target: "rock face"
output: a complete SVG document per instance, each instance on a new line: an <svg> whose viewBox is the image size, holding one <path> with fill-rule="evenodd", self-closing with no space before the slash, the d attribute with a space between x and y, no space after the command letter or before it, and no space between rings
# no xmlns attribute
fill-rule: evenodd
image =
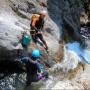
<svg viewBox="0 0 90 90"><path fill-rule="evenodd" d="M18 44L18 36L21 36L21 34L23 31L27 31L29 34L30 26L30 21L32 14L32 13L36 13L37 12L41 9L44 8L46 9L46 7L41 5L41 2L43 1L29 0L15 0L17 1L13 0L0 0L0 74L9 72L12 73L19 71L22 72L23 68L23 65L18 62L15 61L16 56L17 52L16 47ZM51 50L52 48L52 52L55 53L58 49L59 46L57 36L54 32L56 32L55 29L56 31L58 27L56 25L48 16L46 20L46 22L47 26L44 37L46 41L47 42L50 49ZM19 49L22 49L22 46L20 45ZM53 38L53 42L52 40ZM43 3L44 5L44 2ZM54 42L56 43L53 43ZM19 67L20 66L22 67Z"/></svg>
<svg viewBox="0 0 90 90"><path fill-rule="evenodd" d="M60 34L62 38L62 30L66 30L69 32L70 36L72 35L71 39L72 38L75 39L74 36L77 36L77 39L80 40L81 40L80 34L78 32L80 28L79 18L79 7L74 3L77 3L72 0L65 1L63 0L59 1L51 0L44 0L46 1L40 0L21 0L4 0L0 0L0 61L6 60L13 60L15 59L11 57L14 57L16 53L14 51L16 47L18 42L18 38L17 37L18 35L21 36L21 32L26 30L30 30L30 21L32 13L37 12L43 8L48 10L49 15L46 20L46 24L47 26L44 37L46 41L47 42L49 47L54 53L58 50L59 44L58 42L60 38ZM63 53L62 55L63 49L62 48L61 52L59 56L61 56L61 60L63 57ZM20 46L20 49L22 49L22 46ZM9 52L13 54L12 55L10 54L9 53ZM78 11L76 11L77 9ZM8 59L7 58L8 55ZM5 49L2 49L3 48Z"/></svg>
<svg viewBox="0 0 90 90"><path fill-rule="evenodd" d="M68 34L68 36L77 41L81 41L81 35L79 34L80 26L80 20L79 22L80 12L81 8L82 8L79 0L74 1L72 0L60 0L62 1L54 0L48 0L48 3L47 3L49 14L53 21L57 23L56 24L60 27L59 28L60 33L61 31L63 32L59 34L61 34L61 38L64 39L67 35L65 34ZM62 26L62 30L61 27L60 26Z"/></svg>

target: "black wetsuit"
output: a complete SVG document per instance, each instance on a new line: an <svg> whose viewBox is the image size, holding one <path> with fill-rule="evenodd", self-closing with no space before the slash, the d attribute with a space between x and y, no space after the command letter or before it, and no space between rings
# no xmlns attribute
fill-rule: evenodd
<svg viewBox="0 0 90 90"><path fill-rule="evenodd" d="M36 43L38 42L38 37L43 43L46 46L46 48L48 48L47 45L41 33L38 33L38 32L41 32L44 24L44 19L42 19L39 17L39 20L36 21L36 23L35 23L35 28L36 28L35 31L36 34L35 35L32 35L32 38L34 42ZM31 25L31 29L33 29L32 25ZM36 29L38 29L36 30ZM38 34L37 33L38 33Z"/></svg>
<svg viewBox="0 0 90 90"><path fill-rule="evenodd" d="M38 77L37 72L41 72L38 68L37 64L32 63L28 61L26 64L27 74L26 80L27 78L26 84L27 86L31 84L31 82L37 82L38 81Z"/></svg>
<svg viewBox="0 0 90 90"><path fill-rule="evenodd" d="M31 84L31 82L37 82L38 81L38 77L37 72L41 73L41 68L38 66L40 65L37 61L33 61L35 60L31 57L26 56L22 56L20 57L21 61L25 63L27 76L26 77L26 84L27 86Z"/></svg>
<svg viewBox="0 0 90 90"><path fill-rule="evenodd" d="M37 72L40 73L41 73L42 67L41 69L41 64L39 63L35 63L32 59L32 57L30 61L29 59L26 63L27 77L26 78L27 82L26 80L26 86L32 85L31 84L32 82L36 82L39 81ZM45 71L42 73L42 77L48 78L48 73L49 72Z"/></svg>
<svg viewBox="0 0 90 90"><path fill-rule="evenodd" d="M25 71L27 73L26 80L26 86L32 85L31 84L32 82L36 82L39 81L37 72L40 73L41 73L42 68L41 67L42 65L38 62L39 60L32 58L34 57L29 57L26 51L25 53L24 50L21 54L19 50L18 54L19 52L18 57L16 60L22 61L25 65L26 68ZM44 71L43 74L42 72L43 77L47 77L48 75L48 73ZM36 62L36 60L37 60L37 61Z"/></svg>

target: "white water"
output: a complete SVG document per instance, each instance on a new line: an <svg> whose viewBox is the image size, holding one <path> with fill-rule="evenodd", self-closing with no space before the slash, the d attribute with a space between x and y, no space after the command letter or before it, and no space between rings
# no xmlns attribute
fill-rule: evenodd
<svg viewBox="0 0 90 90"><path fill-rule="evenodd" d="M62 62L60 63L55 64L50 70L50 71L54 73L54 75L52 74L51 73L52 79L47 79L49 80L43 83L45 83L44 86L41 87L41 90L46 89L52 90L57 89L66 89L64 90L71 89L76 89L80 90L78 89L83 89L83 86L80 84L75 83L69 80L62 81L64 80L61 81L59 78L59 77L62 77L62 74L59 73L62 71L64 72L64 75L67 75L68 71L71 70L75 69L78 65L79 62L86 63L90 63L90 51L86 49L83 49L81 48L79 43L77 42L72 42L74 43L69 43L65 45L64 50L64 58Z"/></svg>
<svg viewBox="0 0 90 90"><path fill-rule="evenodd" d="M79 43L77 42L73 42L75 43L68 43L66 46L67 49L72 51L76 53L79 57L83 59L88 63L90 64L90 50L86 49L83 49L81 48Z"/></svg>

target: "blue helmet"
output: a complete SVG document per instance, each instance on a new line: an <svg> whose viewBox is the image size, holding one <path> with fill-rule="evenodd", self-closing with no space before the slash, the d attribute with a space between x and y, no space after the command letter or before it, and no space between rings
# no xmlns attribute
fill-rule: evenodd
<svg viewBox="0 0 90 90"><path fill-rule="evenodd" d="M38 58L40 55L40 51L38 49L34 49L31 54L33 56L31 57Z"/></svg>

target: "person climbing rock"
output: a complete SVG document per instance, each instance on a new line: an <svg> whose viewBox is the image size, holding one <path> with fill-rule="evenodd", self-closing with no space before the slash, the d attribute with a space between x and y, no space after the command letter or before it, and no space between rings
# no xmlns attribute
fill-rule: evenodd
<svg viewBox="0 0 90 90"><path fill-rule="evenodd" d="M21 54L18 53L20 59L18 60L21 61L24 63L25 63L26 71L27 74L26 79L26 87L25 88L31 85L32 82L36 82L42 79L43 78L48 78L48 72L46 71L42 71L43 67L43 66L40 62L39 64L40 59L39 61L40 53L40 51L38 49L34 49L31 53L30 57L27 53Z"/></svg>
<svg viewBox="0 0 90 90"><path fill-rule="evenodd" d="M38 42L38 38L42 41L45 47L46 51L48 51L48 46L46 42L43 37L42 32L44 25L44 19L47 14L47 11L45 10L43 10L38 13L40 14L36 14L32 15L32 18L30 26L31 26L31 30L30 33L34 42L37 43Z"/></svg>

